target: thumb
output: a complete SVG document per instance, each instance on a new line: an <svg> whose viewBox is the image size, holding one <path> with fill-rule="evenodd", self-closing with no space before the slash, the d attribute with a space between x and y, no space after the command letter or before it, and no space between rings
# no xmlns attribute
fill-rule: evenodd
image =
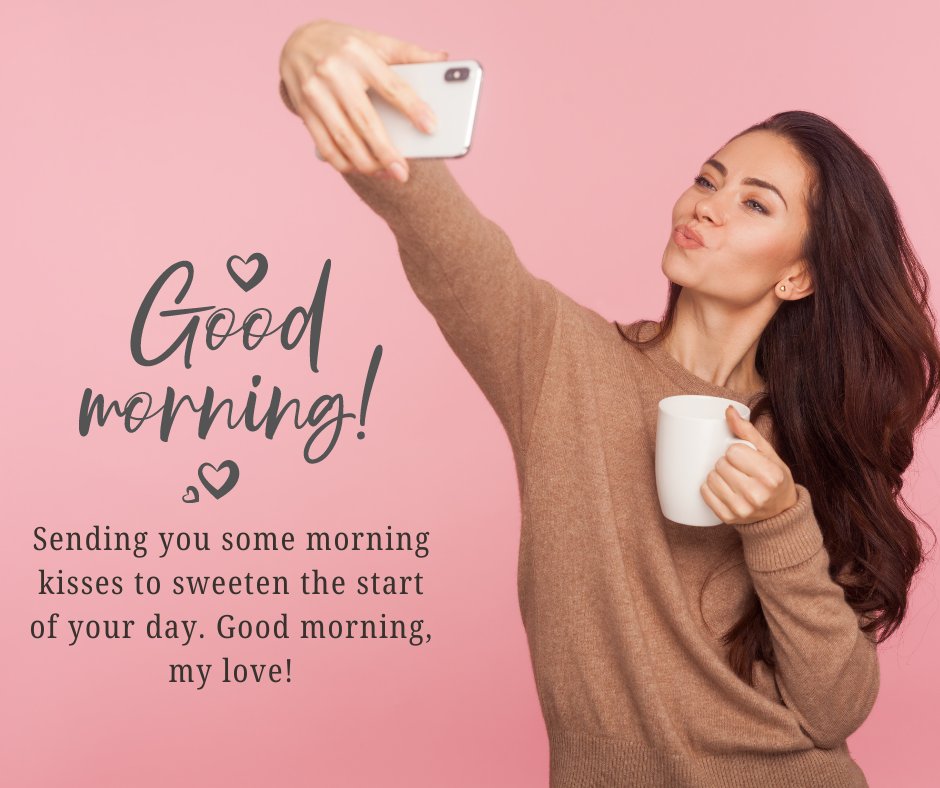
<svg viewBox="0 0 940 788"><path fill-rule="evenodd" d="M726 411L726 418L735 437L746 439L753 443L760 453L781 463L779 456L774 447L763 435L756 425L740 415L734 407L729 405Z"/></svg>
<svg viewBox="0 0 940 788"><path fill-rule="evenodd" d="M750 422L743 418L733 406L729 405L726 409L726 415L734 433L740 435L747 431L746 427L751 426Z"/></svg>
<svg viewBox="0 0 940 788"><path fill-rule="evenodd" d="M729 405L726 410L726 417L730 427L735 437L744 438L755 444L759 449L769 447L769 444L754 424L747 419L741 416L737 409Z"/></svg>

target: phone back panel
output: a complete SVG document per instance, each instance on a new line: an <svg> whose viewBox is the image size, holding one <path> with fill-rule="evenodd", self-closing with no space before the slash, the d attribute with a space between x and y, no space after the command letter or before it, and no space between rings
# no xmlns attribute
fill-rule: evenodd
<svg viewBox="0 0 940 788"><path fill-rule="evenodd" d="M454 158L464 156L470 149L482 80L483 68L477 60L450 61L401 64L389 66L412 86L419 97L431 107L438 121L437 130L430 135L416 127L409 118L370 88L367 93L394 146L406 158ZM469 71L465 79L444 79L448 71L461 68Z"/></svg>

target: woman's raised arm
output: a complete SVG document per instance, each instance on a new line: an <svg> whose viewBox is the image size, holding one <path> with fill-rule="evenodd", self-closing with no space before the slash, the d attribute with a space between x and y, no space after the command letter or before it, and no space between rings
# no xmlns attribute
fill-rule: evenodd
<svg viewBox="0 0 940 788"><path fill-rule="evenodd" d="M395 235L406 276L420 301L434 317L446 340L487 397L506 430L521 470L552 342L559 302L557 290L548 282L533 275L521 263L506 233L478 210L453 177L443 159L404 160L392 146L365 92L372 85L421 129L422 100L388 66L392 63L439 59L438 54L387 36L323 20L297 29L285 45L281 59L281 95L289 109L302 117L322 156L341 173L352 189L384 220ZM392 171L396 162L411 170L407 179L377 178L379 173Z"/></svg>

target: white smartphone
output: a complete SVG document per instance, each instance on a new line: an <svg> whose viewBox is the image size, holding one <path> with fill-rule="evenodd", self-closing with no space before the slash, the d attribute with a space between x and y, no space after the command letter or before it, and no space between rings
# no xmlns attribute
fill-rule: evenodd
<svg viewBox="0 0 940 788"><path fill-rule="evenodd" d="M475 60L462 60L399 64L389 66L408 83L420 98L430 106L438 121L437 131L429 134L416 127L409 117L388 102L370 87L367 93L392 143L404 158L457 158L468 154L471 144L483 74L482 64ZM324 159L317 150L317 158Z"/></svg>

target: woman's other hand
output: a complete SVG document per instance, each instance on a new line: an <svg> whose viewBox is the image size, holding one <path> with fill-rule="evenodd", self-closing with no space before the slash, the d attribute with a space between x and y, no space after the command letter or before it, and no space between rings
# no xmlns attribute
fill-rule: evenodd
<svg viewBox="0 0 940 788"><path fill-rule="evenodd" d="M446 60L447 52L434 51L388 36L329 20L318 20L295 29L283 46L280 58L281 95L289 109L302 118L321 156L341 173L360 172L385 178L390 173L403 182L408 178L408 163L393 146L367 94L370 87L410 119L418 129L431 133L436 121L430 108L389 65Z"/></svg>
<svg viewBox="0 0 940 788"><path fill-rule="evenodd" d="M723 522L730 524L747 524L773 517L798 503L798 493L790 470L771 445L752 423L742 417L732 405L726 409L726 419L734 435L752 442L758 450L737 443L730 446L709 474L700 491L706 503Z"/></svg>

